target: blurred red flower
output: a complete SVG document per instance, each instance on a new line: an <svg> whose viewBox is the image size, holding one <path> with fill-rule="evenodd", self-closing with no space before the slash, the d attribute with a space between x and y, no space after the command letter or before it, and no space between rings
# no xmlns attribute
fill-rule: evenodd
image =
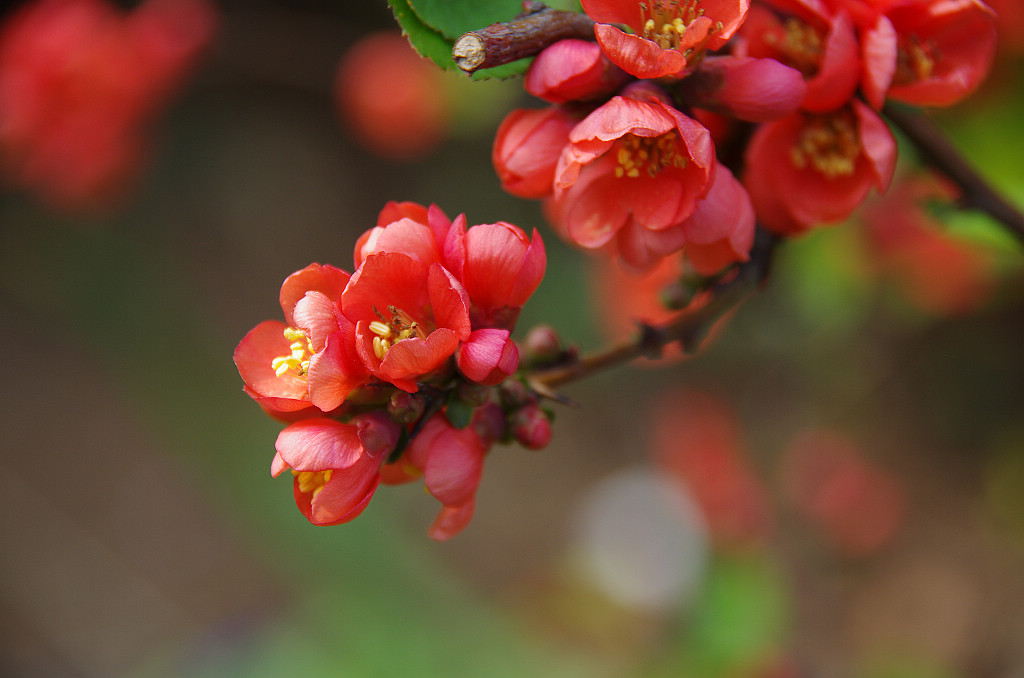
<svg viewBox="0 0 1024 678"><path fill-rule="evenodd" d="M6 181L35 192L52 205L72 212L106 209L124 197L142 165L149 145L145 129L186 75L200 52L212 38L216 22L215 8L203 0L147 0L126 15L102 0L36 0L25 5L5 19L0 39L0 160Z"/></svg>

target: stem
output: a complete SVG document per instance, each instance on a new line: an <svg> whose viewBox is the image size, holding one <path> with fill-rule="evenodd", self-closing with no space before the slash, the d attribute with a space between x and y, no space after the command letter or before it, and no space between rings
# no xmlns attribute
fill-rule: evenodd
<svg viewBox="0 0 1024 678"><path fill-rule="evenodd" d="M526 2L524 13L512 21L496 23L478 30L463 34L453 45L452 56L457 65L467 73L512 62L535 55L551 44L563 39L574 38L588 40L594 40L593 20L583 13L552 9L539 2Z"/></svg>
<svg viewBox="0 0 1024 678"><path fill-rule="evenodd" d="M642 325L640 336L634 341L615 346L602 352L583 357L571 363L537 371L528 376L528 381L536 391L548 395L553 388L584 378L609 368L625 364L639 357L655 354L662 348L678 340L686 352L694 353L714 322L736 306L767 279L778 238L759 228L749 260L737 266L735 274L710 286L707 291L707 301L695 310L682 312L667 323L658 326Z"/></svg>
<svg viewBox="0 0 1024 678"><path fill-rule="evenodd" d="M961 208L973 208L984 212L1007 227L1018 240L1024 243L1024 215L991 187L989 183L977 172L953 145L933 121L920 113L901 106L887 104L883 110L884 115L912 142L920 154L922 161L951 180L960 188L961 194L959 201Z"/></svg>

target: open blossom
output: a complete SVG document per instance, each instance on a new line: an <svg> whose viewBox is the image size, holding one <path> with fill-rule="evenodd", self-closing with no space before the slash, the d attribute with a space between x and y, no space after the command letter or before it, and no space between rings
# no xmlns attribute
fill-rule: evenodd
<svg viewBox="0 0 1024 678"><path fill-rule="evenodd" d="M428 264L396 252L378 252L368 256L353 275L341 298L343 315L355 325L356 350L371 375L409 392L416 392L418 379L442 367L455 352L460 342L468 339L471 331L468 298L462 285L439 263Z"/></svg>
<svg viewBox="0 0 1024 678"><path fill-rule="evenodd" d="M931 176L922 174L903 177L884 197L866 203L859 212L865 244L870 253L869 261L881 276L896 287L911 304L927 312L938 315L951 315L974 310L989 298L995 283L994 259L982 247L948 233L927 210L925 203L934 200L953 201L957 191Z"/></svg>
<svg viewBox="0 0 1024 678"><path fill-rule="evenodd" d="M823 113L841 107L852 98L861 79L861 60L854 24L845 11L833 11L816 0L767 0L762 4L752 7L737 40L735 55L774 59L801 72L808 83L802 106L806 110Z"/></svg>
<svg viewBox="0 0 1024 678"><path fill-rule="evenodd" d="M342 334L333 340L329 354L324 352L330 334L339 330L339 321L333 311L328 311L328 333L323 332L323 324L314 322L309 313L311 301L304 301L308 294L310 299L338 299L349 280L349 273L328 265L312 264L288 277L282 285L279 298L286 322L268 320L259 324L244 337L235 350L234 361L245 384L245 391L266 411L273 416L286 420L334 409L348 392L363 382L367 373L351 360L346 361L353 367L345 370L332 370L326 361L321 364L321 358L346 349L347 338ZM311 397L310 383L319 381L333 394L328 400L319 394L315 402ZM353 348L347 347L350 357ZM301 301L303 307L296 312Z"/></svg>
<svg viewBox="0 0 1024 678"><path fill-rule="evenodd" d="M888 186L894 171L897 151L896 143L887 125L866 105L855 100L850 105L832 113L822 114L799 113L761 126L752 137L746 153L747 167L743 180L753 202L759 222L773 232L785 235L797 234L820 224L840 221L850 215L873 186L883 192Z"/></svg>
<svg viewBox="0 0 1024 678"><path fill-rule="evenodd" d="M309 521L316 525L330 525L348 522L363 512L381 481L380 468L399 439L399 426L379 411L354 417L349 423L323 418L307 419L292 424L279 433L276 445L277 451L272 464L272 474L275 478L286 470L292 471L294 495L298 508Z"/></svg>
<svg viewBox="0 0 1024 678"><path fill-rule="evenodd" d="M866 72L863 88L868 101L879 108L887 97L915 105L946 106L956 103L975 90L990 69L996 50L996 17L991 8L979 0L909 0L866 3L862 0L830 0L850 9L861 25L862 47L866 60L877 65Z"/></svg>
<svg viewBox="0 0 1024 678"><path fill-rule="evenodd" d="M714 147L708 131L697 122L670 106L657 88L640 84L632 86L597 109L574 128L558 162L555 178L555 192L549 211L561 233L572 242L589 249L602 248L624 231L655 240L692 215L699 200L710 191L715 167ZM684 243L673 242L676 250ZM656 245L663 251L672 248Z"/></svg>
<svg viewBox="0 0 1024 678"><path fill-rule="evenodd" d="M357 242L355 258L357 267L370 255L376 252L403 253L423 264L439 263L458 280L468 296L472 329L493 328L513 329L522 307L538 287L546 270L546 253L543 241L536 229L530 237L521 228L506 222L473 225L467 229L465 216L461 215L452 221L436 206L425 208L414 203L391 203L382 211L378 226L364 233Z"/></svg>
<svg viewBox="0 0 1024 678"><path fill-rule="evenodd" d="M718 49L728 41L743 22L749 7L749 0L581 0L583 10L596 21L595 34L598 43L611 61L627 72L639 78L679 77L685 74L689 64L697 60L704 51ZM633 32L627 33L612 24L626 24Z"/></svg>
<svg viewBox="0 0 1024 678"><path fill-rule="evenodd" d="M122 198L147 153L146 125L177 87L213 34L216 17L213 7L202 0L147 0L127 14L101 0L34 0L5 18L0 40L0 167L8 182L31 189L55 206L74 211L104 208Z"/></svg>

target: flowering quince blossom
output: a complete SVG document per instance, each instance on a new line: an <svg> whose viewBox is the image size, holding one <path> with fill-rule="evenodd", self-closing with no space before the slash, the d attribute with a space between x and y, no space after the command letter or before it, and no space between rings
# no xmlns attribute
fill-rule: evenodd
<svg viewBox="0 0 1024 678"><path fill-rule="evenodd" d="M893 176L897 152L896 142L884 121L867 105L855 100L848 106L831 113L821 114L799 113L761 126L751 139L746 152L747 167L743 178L760 222L766 228L780 235L795 235L822 223L837 222L849 216L874 185L879 191L885 191Z"/></svg>
<svg viewBox="0 0 1024 678"><path fill-rule="evenodd" d="M990 251L945 232L935 218L928 214L925 202L939 200L950 202L957 198L955 189L927 175L903 176L884 197L866 202L859 214L863 226L862 233L872 267L883 279L894 284L906 299L917 308L934 315L952 315L974 311L990 297L995 280L994 263Z"/></svg>
<svg viewBox="0 0 1024 678"><path fill-rule="evenodd" d="M975 90L990 69L996 51L997 33L995 12L981 0L825 0L850 12L861 31L861 40L866 66L863 87L865 96L872 105L880 107L886 98L924 106L946 106L956 103Z"/></svg>
<svg viewBox="0 0 1024 678"><path fill-rule="evenodd" d="M331 525L347 522L358 516L366 507L380 483L380 467L398 441L399 427L381 411L355 416L349 423L323 418L306 419L292 424L279 433L276 445L277 452L272 463L272 474L275 478L289 468L294 476L293 489L297 505L309 522L318 525Z"/></svg>
<svg viewBox="0 0 1024 678"><path fill-rule="evenodd" d="M322 331L323 325L311 324L309 310L314 301L338 298L350 279L349 273L328 265L312 264L286 278L280 292L280 301L285 317L285 323L268 320L259 324L244 337L235 350L234 361L245 384L245 391L271 416L285 420L334 409L349 392L364 381L367 374L354 359L353 325L332 312L335 329L345 322L348 331L332 337ZM348 352L347 370L332 369L324 358L340 351ZM333 395L328 401L315 388L319 383L325 385ZM324 353L329 338L332 349ZM311 391L318 396L315 402L311 397Z"/></svg>
<svg viewBox="0 0 1024 678"><path fill-rule="evenodd" d="M494 441L505 438L511 417L523 418L533 404L527 398L499 407L488 389L502 383L518 369L520 352L510 336L521 309L542 280L547 258L541 237L504 222L467 227L464 214L451 221L438 207L396 202L385 205L375 226L362 235L356 244L354 273L316 263L287 277L279 295L286 322L264 321L251 330L235 349L235 361L248 393L269 415L291 424L279 435L272 472L275 477L289 468L295 477L294 492L299 509L314 525L345 523L361 513L381 482L394 485L424 475L427 489L445 505L429 534L443 540L460 531L470 519L483 456ZM508 435L534 448L550 439L539 435L548 418L537 408L542 421Z"/></svg>
<svg viewBox="0 0 1024 678"><path fill-rule="evenodd" d="M704 51L721 48L742 24L749 7L749 0L581 0L582 9L596 21L595 34L598 43L611 61L633 76L646 79L683 76L692 62L698 61ZM625 24L633 31L629 34L612 24Z"/></svg>
<svg viewBox="0 0 1024 678"><path fill-rule="evenodd" d="M215 9L204 0L147 0L127 14L101 0L36 0L22 6L6 18L0 36L0 169L8 182L34 191L52 205L71 211L86 211L106 208L124 195L146 152L145 126L175 90L213 34L216 22Z"/></svg>
<svg viewBox="0 0 1024 678"><path fill-rule="evenodd" d="M647 269L659 259L683 248L704 271L747 258L753 235L753 214L744 190L725 167L716 167L714 147L707 129L668 104L660 90L646 83L635 83L589 115L573 129L555 170L555 191L548 207L548 215L565 238L587 249L606 248L635 269Z"/></svg>
<svg viewBox="0 0 1024 678"><path fill-rule="evenodd" d="M768 0L752 7L737 40L734 55L774 59L801 72L808 83L802 106L805 110L816 112L831 111L844 105L852 98L861 78L861 60L854 24L845 11L831 11L817 0Z"/></svg>

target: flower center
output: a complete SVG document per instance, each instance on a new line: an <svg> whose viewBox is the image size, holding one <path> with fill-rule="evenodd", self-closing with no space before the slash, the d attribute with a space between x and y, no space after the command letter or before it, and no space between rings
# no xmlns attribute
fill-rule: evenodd
<svg viewBox="0 0 1024 678"><path fill-rule="evenodd" d="M678 151L679 136L675 129L656 137L643 137L626 133L617 144L615 176L619 178L625 177L636 178L644 174L654 178L664 167L684 168L687 163L687 157Z"/></svg>
<svg viewBox="0 0 1024 678"><path fill-rule="evenodd" d="M655 0L651 3L639 2L643 30L642 37L655 42L663 49L677 49L683 46L692 47L688 44L684 45L683 37L695 22L707 25L706 35L721 29L721 22L712 27L710 18L704 17L704 9L700 7L701 0ZM702 35L696 38L698 42L703 41L706 36Z"/></svg>
<svg viewBox="0 0 1024 678"><path fill-rule="evenodd" d="M314 499L322 490L333 474L333 470L319 471L297 471L292 468L291 472L297 479L300 492L305 493L311 493Z"/></svg>
<svg viewBox="0 0 1024 678"><path fill-rule="evenodd" d="M797 168L803 169L809 166L820 172L830 179L854 174L856 158L860 155L861 147L855 124L847 113L816 117L808 120L794 145L790 149L791 160Z"/></svg>
<svg viewBox="0 0 1024 678"><path fill-rule="evenodd" d="M279 377L291 371L298 376L305 376L308 371L310 359L314 351L309 340L302 331L294 328L289 327L284 330L284 337L290 342L290 354L277 357L272 360L271 365L275 373Z"/></svg>
<svg viewBox="0 0 1024 678"><path fill-rule="evenodd" d="M786 19L781 29L774 30L765 34L764 40L780 52L782 59L786 64L798 70L806 77L810 77L816 73L820 64L824 48L822 36L812 25L794 17Z"/></svg>
<svg viewBox="0 0 1024 678"><path fill-rule="evenodd" d="M391 346L399 341L412 337L426 338L425 333L419 326L408 314L392 305L388 305L388 310L391 315L389 320L374 307L375 312L380 320L370 322L369 329L374 333L373 344L374 352L377 358L382 360Z"/></svg>
<svg viewBox="0 0 1024 678"><path fill-rule="evenodd" d="M932 76L936 62L940 57L939 50L933 40L922 42L915 34L899 41L897 56L897 64L893 79L893 85L904 85L924 80Z"/></svg>

